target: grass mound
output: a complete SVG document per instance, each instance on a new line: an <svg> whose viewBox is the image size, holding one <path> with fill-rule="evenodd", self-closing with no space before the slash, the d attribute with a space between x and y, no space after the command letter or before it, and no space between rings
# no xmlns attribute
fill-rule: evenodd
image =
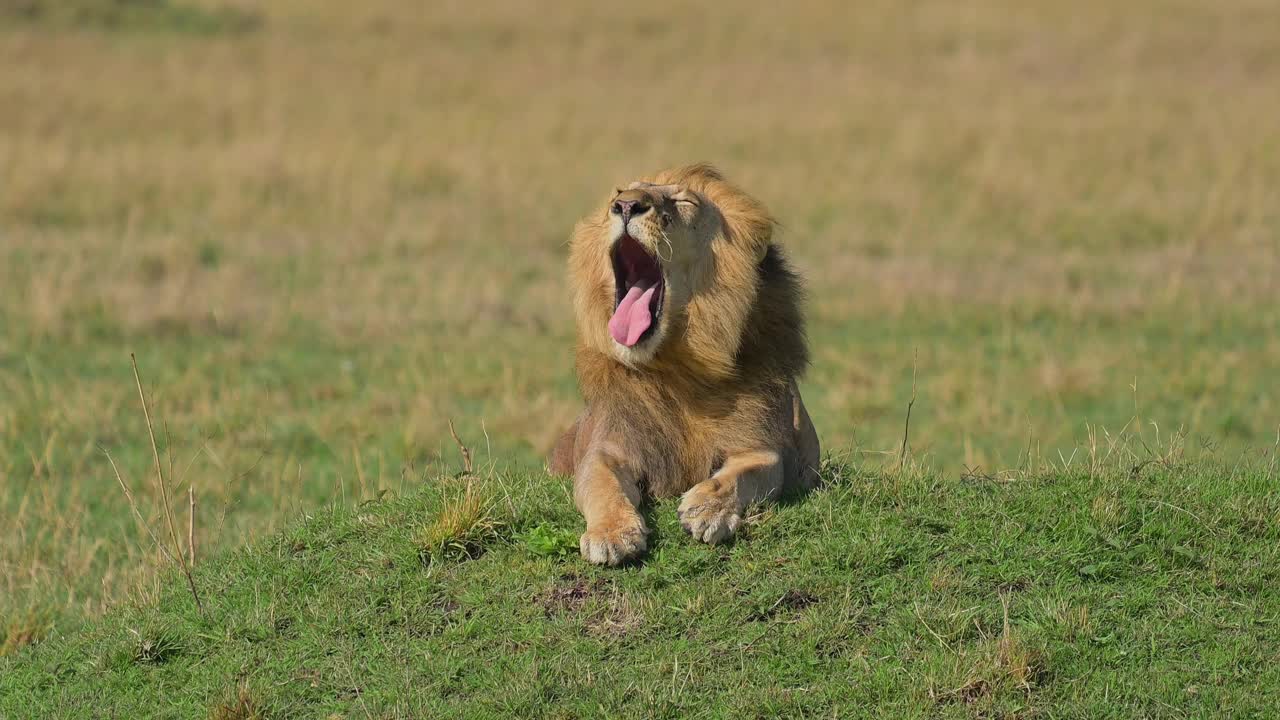
<svg viewBox="0 0 1280 720"><path fill-rule="evenodd" d="M305 514L273 539L204 564L195 573L207 608L201 615L178 577L153 602L117 610L82 631L53 637L0 662L0 716L314 717L328 715L442 717L771 717L780 715L1129 716L1210 715L1227 706L1239 716L1261 713L1280 689L1280 595L1280 496L1269 468L1219 465L1147 466L1138 472L991 477L877 473L831 464L826 489L758 511L732 545L697 545L680 532L670 501L649 509L652 551L643 563L612 571L588 566L566 549L578 524L566 483L537 474L442 479L409 496Z"/></svg>

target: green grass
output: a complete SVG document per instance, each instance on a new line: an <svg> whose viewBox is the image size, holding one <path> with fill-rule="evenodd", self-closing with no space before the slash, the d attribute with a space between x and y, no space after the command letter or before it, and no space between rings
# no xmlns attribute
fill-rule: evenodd
<svg viewBox="0 0 1280 720"><path fill-rule="evenodd" d="M169 0L0 0L0 20L40 25L55 29L93 30L107 32L167 32L207 36L216 34L245 32L258 27L261 18L245 10L231 7L210 8Z"/></svg>
<svg viewBox="0 0 1280 720"><path fill-rule="evenodd" d="M302 325L268 335L253 330L231 338L203 328L177 334L127 332L101 321L84 342L38 341L0 354L0 379L7 390L9 420L0 436L0 500L9 513L0 555L13 579L0 594L0 619L41 616L41 628L69 627L152 585L156 560L131 516L101 451L111 452L153 521L158 520L147 435L128 363L128 353L136 348L144 379L167 429L159 437L162 452L173 451L180 500L192 484L199 502L196 533L203 557L278 530L296 507L374 498L384 491L404 492L457 457L443 420L451 417L481 464L535 468L553 433L566 425L576 404L567 330L529 344L516 360L496 333L457 338L448 354L435 353L433 335L368 345ZM1219 457L1275 442L1266 420L1271 396L1248 379L1266 375L1269 315L1226 316L1219 322L1176 326L1172 316L1114 324L1096 317L1074 324L1060 314L997 320L961 309L950 315L815 321L817 365L803 387L826 448L874 461L897 448L916 355L919 392L913 411L912 449L944 472L994 472L1045 460L1083 462L1093 433L1120 433L1138 409L1144 419L1129 426L1153 442L1186 426L1192 456L1214 448ZM1094 368L1095 351L1131 356L1114 367Z"/></svg>
<svg viewBox="0 0 1280 720"><path fill-rule="evenodd" d="M0 668L0 716L202 716L230 704L249 704L267 717L773 717L777 716L904 717L1127 717L1268 716L1280 685L1280 503L1273 460L1258 456L1234 465L1168 461L1094 474L1080 470L999 478L911 471L900 474L832 463L828 488L760 512L733 545L712 548L691 542L679 529L670 501L651 507L652 551L643 563L616 570L597 569L531 540L578 527L565 480L503 472L478 482L497 499L490 509L510 522L465 554L425 559L417 530L457 503L467 479L432 478L402 498L306 510L283 533L203 565L196 574L208 608L200 615L177 577L168 576L156 602L114 610L87 630L49 639Z"/></svg>

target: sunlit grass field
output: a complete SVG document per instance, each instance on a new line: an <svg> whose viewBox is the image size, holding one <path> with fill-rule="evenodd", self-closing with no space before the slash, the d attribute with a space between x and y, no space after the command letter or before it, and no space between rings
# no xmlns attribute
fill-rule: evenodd
<svg viewBox="0 0 1280 720"><path fill-rule="evenodd" d="M411 495L461 468L449 421L483 468L536 476L542 454L577 411L568 290L562 272L569 228L620 183L665 166L708 159L765 201L782 222L780 236L806 279L814 365L802 388L825 448L867 473L901 464L906 405L915 391L907 450L916 472L956 480L1115 470L1172 457L1266 474L1280 437L1280 94L1280 12L1272 2L856 3L643 4L208 2L197 0L0 0L0 654L67 631L125 601L144 605L159 596L161 559L134 517L106 458L114 458L149 523L160 523L148 436L129 360L136 353L184 534L191 488L198 565L323 507Z"/></svg>

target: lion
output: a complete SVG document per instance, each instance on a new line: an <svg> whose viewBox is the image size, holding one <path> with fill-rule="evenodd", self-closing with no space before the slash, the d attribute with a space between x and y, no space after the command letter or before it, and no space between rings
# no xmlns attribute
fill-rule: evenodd
<svg viewBox="0 0 1280 720"><path fill-rule="evenodd" d="M579 542L582 556L591 563L617 565L643 554L649 532L639 510L643 499L682 496L677 512L683 529L703 543L718 543L733 537L751 504L773 499L789 488L810 489L818 483L819 440L796 385L809 361L802 311L800 282L773 236L775 222L762 204L728 181L711 165L700 164L664 171L614 192L604 209L578 222L572 234L569 264L577 331L576 372L586 408L552 448L547 469L574 478L574 499L587 524Z"/></svg>

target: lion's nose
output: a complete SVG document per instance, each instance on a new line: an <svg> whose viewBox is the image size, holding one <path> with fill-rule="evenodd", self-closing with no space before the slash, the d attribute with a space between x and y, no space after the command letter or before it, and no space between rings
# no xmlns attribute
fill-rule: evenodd
<svg viewBox="0 0 1280 720"><path fill-rule="evenodd" d="M651 206L645 200L639 199L628 199L620 198L615 200L612 206L612 213L621 216L624 223L628 221L630 217L641 215L650 210Z"/></svg>

